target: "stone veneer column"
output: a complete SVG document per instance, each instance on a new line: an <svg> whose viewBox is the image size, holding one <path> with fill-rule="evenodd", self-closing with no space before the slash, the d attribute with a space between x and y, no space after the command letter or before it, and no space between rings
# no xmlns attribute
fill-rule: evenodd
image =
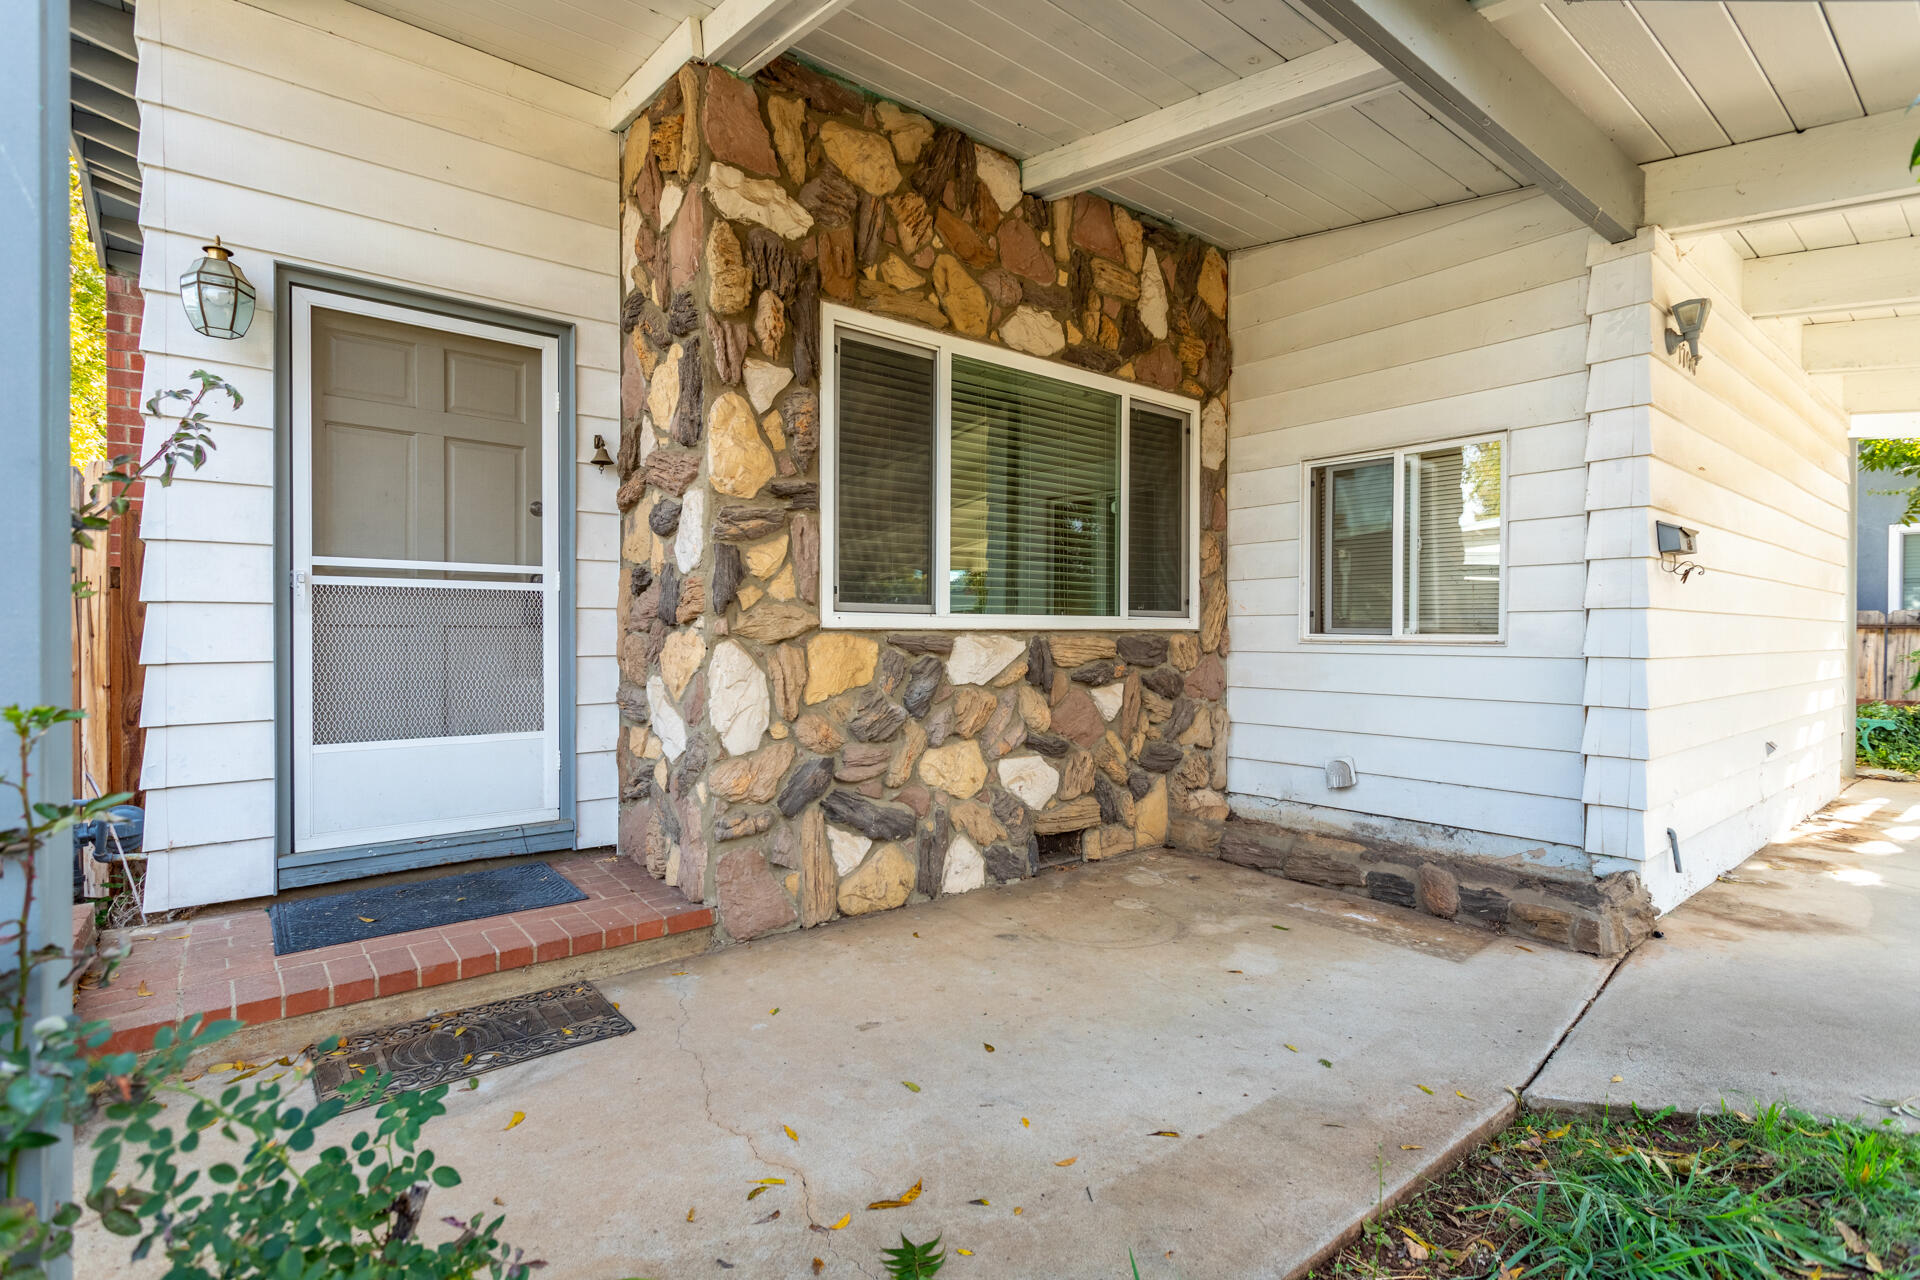
<svg viewBox="0 0 1920 1280"><path fill-rule="evenodd" d="M1225 680L1226 261L1217 249L1088 194L1047 204L1021 192L1017 163L919 115L781 59L752 81L689 64L630 127L622 170L625 297L622 391L621 848L695 901L716 899L723 928L736 940L1034 874L1038 835L1077 831L1086 858L1170 843L1213 850L1227 814ZM822 298L1196 397L1201 478L1201 627L1163 632L832 632L819 628L818 394Z"/></svg>

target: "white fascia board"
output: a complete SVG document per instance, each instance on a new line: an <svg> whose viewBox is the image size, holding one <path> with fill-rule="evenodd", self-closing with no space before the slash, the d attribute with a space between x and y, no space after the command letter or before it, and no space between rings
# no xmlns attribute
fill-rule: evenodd
<svg viewBox="0 0 1920 1280"><path fill-rule="evenodd" d="M1469 5L1442 0L1299 0L1300 5L1394 72L1414 95L1486 148L1504 166L1546 192L1607 239L1616 243L1631 239L1642 224L1644 179L1639 167L1481 14Z"/></svg>
<svg viewBox="0 0 1920 1280"><path fill-rule="evenodd" d="M1917 128L1914 117L1906 108L1645 164L1646 220L1674 234L1693 234L1915 195L1915 179L1906 164Z"/></svg>
<svg viewBox="0 0 1920 1280"><path fill-rule="evenodd" d="M1397 84L1393 75L1353 43L1343 41L1027 159L1022 166L1022 187L1045 200L1098 187L1129 175L1384 92Z"/></svg>

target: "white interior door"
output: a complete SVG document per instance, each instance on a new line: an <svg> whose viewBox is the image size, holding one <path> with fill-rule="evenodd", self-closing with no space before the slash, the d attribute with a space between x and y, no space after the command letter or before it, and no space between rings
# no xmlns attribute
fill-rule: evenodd
<svg viewBox="0 0 1920 1280"><path fill-rule="evenodd" d="M293 294L293 556L294 852L306 853L541 822L559 817L559 547L557 343L551 338L299 288Z"/></svg>

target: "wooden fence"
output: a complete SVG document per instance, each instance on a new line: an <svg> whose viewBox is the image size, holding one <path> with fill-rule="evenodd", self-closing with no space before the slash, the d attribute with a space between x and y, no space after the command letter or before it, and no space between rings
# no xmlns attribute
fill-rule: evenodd
<svg viewBox="0 0 1920 1280"><path fill-rule="evenodd" d="M1863 609L1857 615L1857 698L1861 701L1920 702L1920 690L1911 689L1916 674L1920 674L1920 611L1895 611L1888 613Z"/></svg>

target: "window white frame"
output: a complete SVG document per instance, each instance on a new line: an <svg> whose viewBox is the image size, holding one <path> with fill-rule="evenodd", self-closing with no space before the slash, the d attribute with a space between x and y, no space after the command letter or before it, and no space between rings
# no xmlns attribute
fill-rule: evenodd
<svg viewBox="0 0 1920 1280"><path fill-rule="evenodd" d="M1886 612L1890 613L1901 610L1903 599L1904 577L1905 535L1920 534L1920 524L1912 525L1888 526L1888 576L1887 581Z"/></svg>
<svg viewBox="0 0 1920 1280"><path fill-rule="evenodd" d="M1506 644L1509 608L1511 451L1507 432L1489 432L1302 460L1299 476L1299 503L1301 560L1299 570L1299 639L1318 644L1481 646ZM1499 594L1497 630L1494 634L1449 634L1406 631L1405 615L1406 457L1491 441L1501 447L1501 506ZM1391 461L1393 466L1391 600L1391 631L1386 633L1339 633L1316 629L1314 614L1320 552L1313 489L1314 472L1322 468L1369 461Z"/></svg>
<svg viewBox="0 0 1920 1280"><path fill-rule="evenodd" d="M820 448L821 576L822 625L826 628L1025 631L1042 630L1193 630L1199 627L1200 470L1197 454L1198 401L972 339L955 336L834 304L824 304L821 373L822 422ZM950 613L951 459L951 372L955 354L1120 396L1118 568L1122 613L1116 616L1002 615ZM935 357L936 418L932 610L837 608L838 421L837 416L838 337L842 334L930 351ZM1186 610L1181 614L1131 612L1129 596L1130 456L1131 405L1136 401L1185 418L1184 463L1186 487L1184 518Z"/></svg>

